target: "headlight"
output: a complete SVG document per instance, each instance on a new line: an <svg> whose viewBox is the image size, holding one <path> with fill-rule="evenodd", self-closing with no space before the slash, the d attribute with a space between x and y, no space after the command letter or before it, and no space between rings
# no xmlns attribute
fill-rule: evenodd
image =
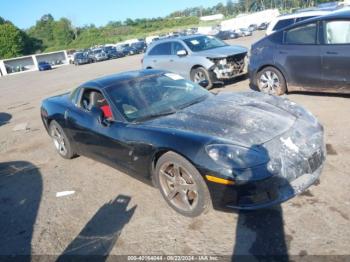
<svg viewBox="0 0 350 262"><path fill-rule="evenodd" d="M251 148L247 148L233 145L216 144L206 146L206 151L210 157L216 162L222 165L233 168L248 168L257 166L263 164L267 163L269 160L268 154L267 154L265 149L258 147L260 146L255 146Z"/></svg>

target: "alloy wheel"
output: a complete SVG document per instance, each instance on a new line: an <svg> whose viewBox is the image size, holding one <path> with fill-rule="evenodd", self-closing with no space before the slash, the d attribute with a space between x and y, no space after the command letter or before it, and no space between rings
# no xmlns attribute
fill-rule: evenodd
<svg viewBox="0 0 350 262"><path fill-rule="evenodd" d="M61 155L65 155L67 154L67 150L65 140L59 129L56 127L54 127L51 132L51 134L55 147L57 150Z"/></svg>
<svg viewBox="0 0 350 262"><path fill-rule="evenodd" d="M197 71L194 76L194 82L197 83L198 83L204 80L207 80L205 75L204 72L200 71Z"/></svg>
<svg viewBox="0 0 350 262"><path fill-rule="evenodd" d="M194 179L190 173L183 167L177 163L167 162L162 165L160 169L160 173L159 177L160 187L168 201L176 207L184 211L192 211L198 204L198 187Z"/></svg>
<svg viewBox="0 0 350 262"><path fill-rule="evenodd" d="M278 89L279 89L281 84L280 81L279 76L278 78L277 74L271 71L268 70L262 73L259 79L259 89L264 92L270 94L276 94Z"/></svg>

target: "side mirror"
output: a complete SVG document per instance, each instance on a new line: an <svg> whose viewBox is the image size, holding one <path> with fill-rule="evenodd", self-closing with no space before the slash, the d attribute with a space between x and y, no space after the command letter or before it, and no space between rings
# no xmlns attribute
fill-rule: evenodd
<svg viewBox="0 0 350 262"><path fill-rule="evenodd" d="M209 81L207 80L203 80L197 83L199 84L199 85L205 88L209 86Z"/></svg>
<svg viewBox="0 0 350 262"><path fill-rule="evenodd" d="M99 107L93 106L90 111L93 117L97 119L100 124L103 124L104 115L102 110Z"/></svg>
<svg viewBox="0 0 350 262"><path fill-rule="evenodd" d="M182 57L187 55L187 51L185 50L180 50L178 51L177 52L177 56Z"/></svg>

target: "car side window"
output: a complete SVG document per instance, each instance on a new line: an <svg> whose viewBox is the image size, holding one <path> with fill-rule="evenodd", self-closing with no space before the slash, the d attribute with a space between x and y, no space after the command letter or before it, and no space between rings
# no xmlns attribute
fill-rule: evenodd
<svg viewBox="0 0 350 262"><path fill-rule="evenodd" d="M278 30L286 27L290 25L294 24L294 18L290 18L292 19L284 19L277 22L273 29L273 31L277 31Z"/></svg>
<svg viewBox="0 0 350 262"><path fill-rule="evenodd" d="M286 31L285 34L285 44L314 44L316 43L317 29L317 24L315 23L312 23L304 25L296 27L295 27Z"/></svg>
<svg viewBox="0 0 350 262"><path fill-rule="evenodd" d="M177 42L172 42L172 55L177 55L177 52L181 50L186 50L185 48L181 43Z"/></svg>
<svg viewBox="0 0 350 262"><path fill-rule="evenodd" d="M104 118L109 120L113 119L113 116L112 111L106 99L102 93L98 90L90 88L84 88L81 98L80 103L80 107L87 111L92 111L90 110L94 107L101 109Z"/></svg>
<svg viewBox="0 0 350 262"><path fill-rule="evenodd" d="M337 20L333 21L329 21L325 23L324 31L325 41L326 44L350 44L350 20Z"/></svg>
<svg viewBox="0 0 350 262"><path fill-rule="evenodd" d="M152 48L152 50L150 50L149 55L170 55L171 53L171 42L167 42L165 43L161 43Z"/></svg>
<svg viewBox="0 0 350 262"><path fill-rule="evenodd" d="M302 21L306 20L307 19L315 17L313 16L305 16L307 17L302 17L296 18L296 22L295 20L296 23Z"/></svg>

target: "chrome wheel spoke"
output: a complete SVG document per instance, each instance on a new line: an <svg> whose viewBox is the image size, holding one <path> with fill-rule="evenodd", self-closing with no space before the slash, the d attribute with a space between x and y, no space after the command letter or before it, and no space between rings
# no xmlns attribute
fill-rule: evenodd
<svg viewBox="0 0 350 262"><path fill-rule="evenodd" d="M171 200L178 194L178 190L175 188L171 191L170 192L167 196L168 199Z"/></svg>
<svg viewBox="0 0 350 262"><path fill-rule="evenodd" d="M181 200L184 205L185 208L188 209L192 209L192 205L191 205L187 196L187 193L184 191L182 190L179 192Z"/></svg>
<svg viewBox="0 0 350 262"><path fill-rule="evenodd" d="M165 171L163 170L160 171L163 176L169 181L173 183L174 183L175 179L175 178L176 177L172 176Z"/></svg>

